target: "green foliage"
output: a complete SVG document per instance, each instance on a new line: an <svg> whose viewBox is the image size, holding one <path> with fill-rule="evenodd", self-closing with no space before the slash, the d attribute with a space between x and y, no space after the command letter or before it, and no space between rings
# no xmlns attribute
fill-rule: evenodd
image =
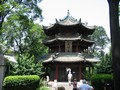
<svg viewBox="0 0 120 90"><path fill-rule="evenodd" d="M104 52L104 50L108 44L109 42L110 44L110 41L106 33L104 28L100 26L94 26L96 30L95 31L91 37L91 39L95 41L95 42L92 47L91 50L92 53L95 54L101 58L104 54L103 50Z"/></svg>
<svg viewBox="0 0 120 90"><path fill-rule="evenodd" d="M95 42L95 45L94 43L91 49L92 53L96 56L100 58L101 61L98 65L97 63L96 69L96 73L100 74L98 73L103 74L111 74L113 72L112 69L112 64L111 53L106 54L105 55L104 50L110 42L110 41L106 33L104 28L99 26L95 26L96 30L95 31L91 37L91 40L92 38Z"/></svg>
<svg viewBox="0 0 120 90"><path fill-rule="evenodd" d="M14 47L14 50L17 54L30 53L30 54L36 56L34 57L38 57L42 55L42 54L47 52L47 48L42 44L42 41L45 36L42 29L40 25L32 23L34 22L30 20L29 20L27 16L25 16L22 14L17 14L16 12L16 14L9 16L7 22L5 22L3 26L4 26L3 34L3 38L6 43L6 45L10 47Z"/></svg>
<svg viewBox="0 0 120 90"><path fill-rule="evenodd" d="M111 52L107 54L102 58L102 59L99 65L96 66L96 73L99 74L109 74L113 73L112 67L112 63Z"/></svg>
<svg viewBox="0 0 120 90"><path fill-rule="evenodd" d="M52 90L50 88L46 86L43 86L38 89L39 90Z"/></svg>
<svg viewBox="0 0 120 90"><path fill-rule="evenodd" d="M18 52L20 49L20 53L21 51L23 52L25 48L27 49L28 46L25 47L24 46L26 46L20 43L25 41L21 40L24 39L25 33L26 31L31 29L30 26L31 28L30 22L34 23L33 22L33 20L39 19L42 20L42 14L41 16L42 10L39 8L38 3L42 1L40 0L1 0L0 3L0 43L5 43L6 46L9 47L14 47L14 48L14 50L19 49ZM44 46L43 46L39 43L37 43L37 45L39 44L42 46L38 49L38 47L36 48L40 51L42 47L44 48ZM39 54L36 54L38 51L36 50L32 50L36 52L35 53L36 57ZM16 45L18 46L16 47L13 46ZM4 53L1 50L0 51L0 52ZM41 52L39 52L39 53L40 56ZM39 31L42 29L38 29ZM39 40L35 40L36 42ZM5 21L6 21L5 24L4 21ZM3 22L4 24L4 25L3 27ZM38 38L41 39L41 38L42 37ZM27 43L27 44L31 45L28 43ZM34 53L33 51L32 55ZM32 41L31 38L30 40ZM7 39L7 44L6 42ZM27 42L29 42L28 40ZM22 48L22 47L24 47L24 48ZM39 33L38 34L39 36Z"/></svg>
<svg viewBox="0 0 120 90"><path fill-rule="evenodd" d="M4 0L0 1L0 17L2 22L0 22L0 26L1 28L3 21L4 23L4 20L6 17L15 13L20 13L21 15L21 10L23 14L28 16L29 18L33 20L38 18L41 19L42 19L42 15L41 14L42 10L39 8L38 3L42 1L40 0Z"/></svg>
<svg viewBox="0 0 120 90"><path fill-rule="evenodd" d="M105 84L109 83L113 89L113 76L110 74L95 74L97 75L93 75L91 79L92 86L93 86L95 90L104 90L104 88Z"/></svg>
<svg viewBox="0 0 120 90"><path fill-rule="evenodd" d="M3 85L5 89L6 90L36 90L38 88L40 79L39 76L35 75L25 75L23 76L9 76L4 79Z"/></svg>
<svg viewBox="0 0 120 90"><path fill-rule="evenodd" d="M10 51L10 48L5 46L5 44L3 43L1 44L2 41L0 37L0 53L6 53L9 49Z"/></svg>
<svg viewBox="0 0 120 90"><path fill-rule="evenodd" d="M5 53L5 54L10 55L14 55L14 51L11 49L7 49Z"/></svg>
<svg viewBox="0 0 120 90"><path fill-rule="evenodd" d="M17 64L12 63L11 66L12 64L11 72L10 70L9 75L36 75L40 76L45 73L41 70L43 69L42 62L40 62L36 63L34 57L35 56L31 56L28 54L25 54L17 56Z"/></svg>

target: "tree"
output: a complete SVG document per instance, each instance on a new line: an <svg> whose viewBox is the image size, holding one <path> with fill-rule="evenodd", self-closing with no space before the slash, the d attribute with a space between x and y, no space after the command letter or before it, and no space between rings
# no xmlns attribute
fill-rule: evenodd
<svg viewBox="0 0 120 90"><path fill-rule="evenodd" d="M25 10L24 15L27 15L30 19L35 20L33 19L40 18L41 19L42 18L41 13L42 10L38 7L37 3L42 1L40 0L0 0L0 33L1 31L2 25L6 17L13 14L14 12L18 12L22 9L23 10L24 9Z"/></svg>
<svg viewBox="0 0 120 90"><path fill-rule="evenodd" d="M10 72L7 74L10 75L8 74L13 75L39 75L40 76L44 74L43 70L42 72L43 67L41 62L36 63L35 60L34 56L32 56L29 54L22 54L18 56L17 57L17 63L11 63L12 67Z"/></svg>
<svg viewBox="0 0 120 90"><path fill-rule="evenodd" d="M120 16L120 3L119 5L119 18Z"/></svg>
<svg viewBox="0 0 120 90"><path fill-rule="evenodd" d="M96 70L97 74L112 74L113 73L112 64L111 49L110 52L107 54L105 54L101 61L99 65L96 66Z"/></svg>
<svg viewBox="0 0 120 90"><path fill-rule="evenodd" d="M6 44L6 43L3 38L4 34L4 30L5 30L3 26L4 21L7 21L8 18L12 16L15 16L16 13L19 17L19 14L22 19L24 15L25 16L30 20L32 21L38 18L41 20L42 20L42 16L41 14L42 10L38 7L37 3L41 2L41 0L0 0L0 45L5 46ZM7 47L8 49L12 47L10 47L7 45L6 47ZM0 53L5 53L1 51L3 50L0 50ZM26 23L23 24L27 24L27 20ZM14 20L14 18L11 19ZM2 47L0 47L0 48L4 48ZM21 14L22 12L22 16ZM7 29L7 26L6 27Z"/></svg>
<svg viewBox="0 0 120 90"><path fill-rule="evenodd" d="M99 57L103 56L104 52L103 52L106 47L108 44L109 42L110 44L110 41L106 33L104 28L100 26L93 26L95 27L95 31L91 37L91 39L95 41L95 42L92 47L91 50L91 51L93 54L97 54Z"/></svg>
<svg viewBox="0 0 120 90"><path fill-rule="evenodd" d="M119 12L118 8L119 4L119 0L108 0L109 8L110 22L110 27L111 39L111 43L112 49L111 47L112 53L112 57L113 67L113 71L114 85L114 90L119 90L120 84L120 65L119 67L120 63L120 40L119 42L120 34L119 19L118 10Z"/></svg>
<svg viewBox="0 0 120 90"><path fill-rule="evenodd" d="M46 47L42 44L42 41L45 36L42 29L40 25L36 24L31 20L30 21L26 15L23 15L22 11L21 9L21 13L19 10L19 13L14 13L14 14L9 16L3 26L4 27L3 34L2 33L3 38L6 43L7 46L9 47L13 47L15 52L18 54L29 53L31 55L35 55L33 56L38 57L44 53L48 52L47 51Z"/></svg>

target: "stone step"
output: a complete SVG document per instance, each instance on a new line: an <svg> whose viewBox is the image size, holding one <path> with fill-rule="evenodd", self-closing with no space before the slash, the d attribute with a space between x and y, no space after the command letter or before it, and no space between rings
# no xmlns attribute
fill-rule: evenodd
<svg viewBox="0 0 120 90"><path fill-rule="evenodd" d="M73 86L71 84L70 86L68 82L57 82L57 87L64 87L65 89L66 90L73 90ZM57 90L54 86L54 82L49 82L48 85L51 89L52 90Z"/></svg>

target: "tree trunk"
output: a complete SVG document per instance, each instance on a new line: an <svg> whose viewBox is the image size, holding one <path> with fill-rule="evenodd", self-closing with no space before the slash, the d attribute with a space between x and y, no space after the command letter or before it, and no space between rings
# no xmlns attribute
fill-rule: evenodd
<svg viewBox="0 0 120 90"><path fill-rule="evenodd" d="M111 39L112 51L112 55L113 69L114 84L114 90L119 90L120 88L120 39L119 41L120 37L119 22L118 8L119 6L119 0L108 0L109 6L110 21L110 25Z"/></svg>

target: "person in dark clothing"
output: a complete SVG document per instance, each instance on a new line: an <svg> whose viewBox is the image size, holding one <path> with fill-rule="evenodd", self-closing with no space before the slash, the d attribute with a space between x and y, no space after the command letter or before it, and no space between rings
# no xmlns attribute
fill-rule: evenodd
<svg viewBox="0 0 120 90"><path fill-rule="evenodd" d="M111 87L109 83L107 83L106 85L105 83L104 90L111 90Z"/></svg>
<svg viewBox="0 0 120 90"><path fill-rule="evenodd" d="M75 78L73 84L72 82L73 86L73 90L78 90L77 87L77 82Z"/></svg>

